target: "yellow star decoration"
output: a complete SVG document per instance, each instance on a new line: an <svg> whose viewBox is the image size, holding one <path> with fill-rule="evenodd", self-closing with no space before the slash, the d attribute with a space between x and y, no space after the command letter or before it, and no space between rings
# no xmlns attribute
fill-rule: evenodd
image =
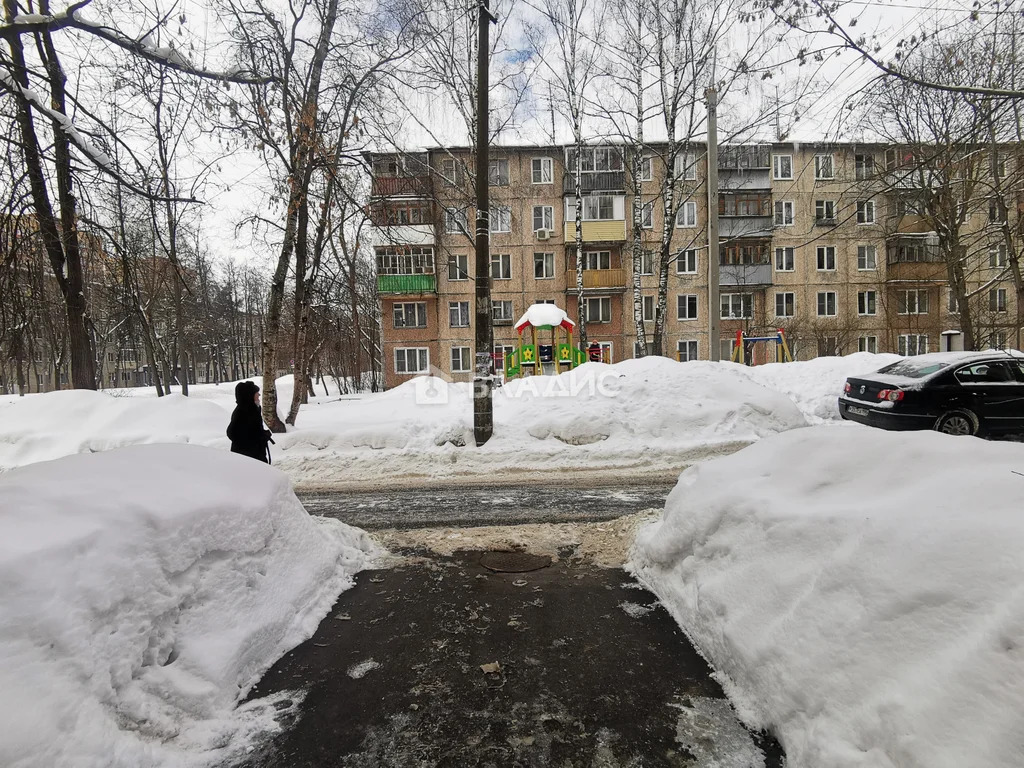
<svg viewBox="0 0 1024 768"><path fill-rule="evenodd" d="M524 361L532 361L533 357L533 351L530 347L523 350L523 357Z"/></svg>
<svg viewBox="0 0 1024 768"><path fill-rule="evenodd" d="M560 359L566 360L570 360L570 350L567 348L562 348L560 351Z"/></svg>

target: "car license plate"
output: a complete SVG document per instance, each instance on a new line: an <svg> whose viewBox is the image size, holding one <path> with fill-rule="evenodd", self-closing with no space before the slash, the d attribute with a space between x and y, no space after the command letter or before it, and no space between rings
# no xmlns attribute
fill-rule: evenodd
<svg viewBox="0 0 1024 768"><path fill-rule="evenodd" d="M858 407L854 406L847 406L847 411L852 414L860 416L867 416L869 413L868 409Z"/></svg>

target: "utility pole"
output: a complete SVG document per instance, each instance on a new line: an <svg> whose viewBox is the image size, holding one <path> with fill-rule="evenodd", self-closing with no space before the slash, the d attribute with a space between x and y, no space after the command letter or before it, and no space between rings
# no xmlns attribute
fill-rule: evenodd
<svg viewBox="0 0 1024 768"><path fill-rule="evenodd" d="M488 0L479 0L477 83L476 201L475 252L475 369L473 387L474 431L476 446L482 446L491 437L493 430L493 335L489 265L489 93L489 24L497 20L489 11Z"/></svg>
<svg viewBox="0 0 1024 768"><path fill-rule="evenodd" d="M707 160L706 182L707 186L708 212L708 307L709 361L720 361L720 347L719 322L720 318L719 277L719 221L717 116L717 93L713 82L705 91L708 115Z"/></svg>

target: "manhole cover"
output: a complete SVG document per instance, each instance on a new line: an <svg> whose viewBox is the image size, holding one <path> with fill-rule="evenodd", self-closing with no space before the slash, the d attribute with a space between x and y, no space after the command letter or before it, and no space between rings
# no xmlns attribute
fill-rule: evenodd
<svg viewBox="0 0 1024 768"><path fill-rule="evenodd" d="M520 573L538 570L551 564L550 557L523 552L501 551L488 551L481 556L480 563L483 567L495 572L512 573Z"/></svg>

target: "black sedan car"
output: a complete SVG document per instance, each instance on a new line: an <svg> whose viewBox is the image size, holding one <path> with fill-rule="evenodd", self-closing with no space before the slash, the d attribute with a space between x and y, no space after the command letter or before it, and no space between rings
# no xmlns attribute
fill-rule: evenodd
<svg viewBox="0 0 1024 768"><path fill-rule="evenodd" d="M838 404L842 418L885 429L900 430L931 429L956 435L1024 433L1024 353L991 351L928 354L902 359L870 374L848 378Z"/></svg>

